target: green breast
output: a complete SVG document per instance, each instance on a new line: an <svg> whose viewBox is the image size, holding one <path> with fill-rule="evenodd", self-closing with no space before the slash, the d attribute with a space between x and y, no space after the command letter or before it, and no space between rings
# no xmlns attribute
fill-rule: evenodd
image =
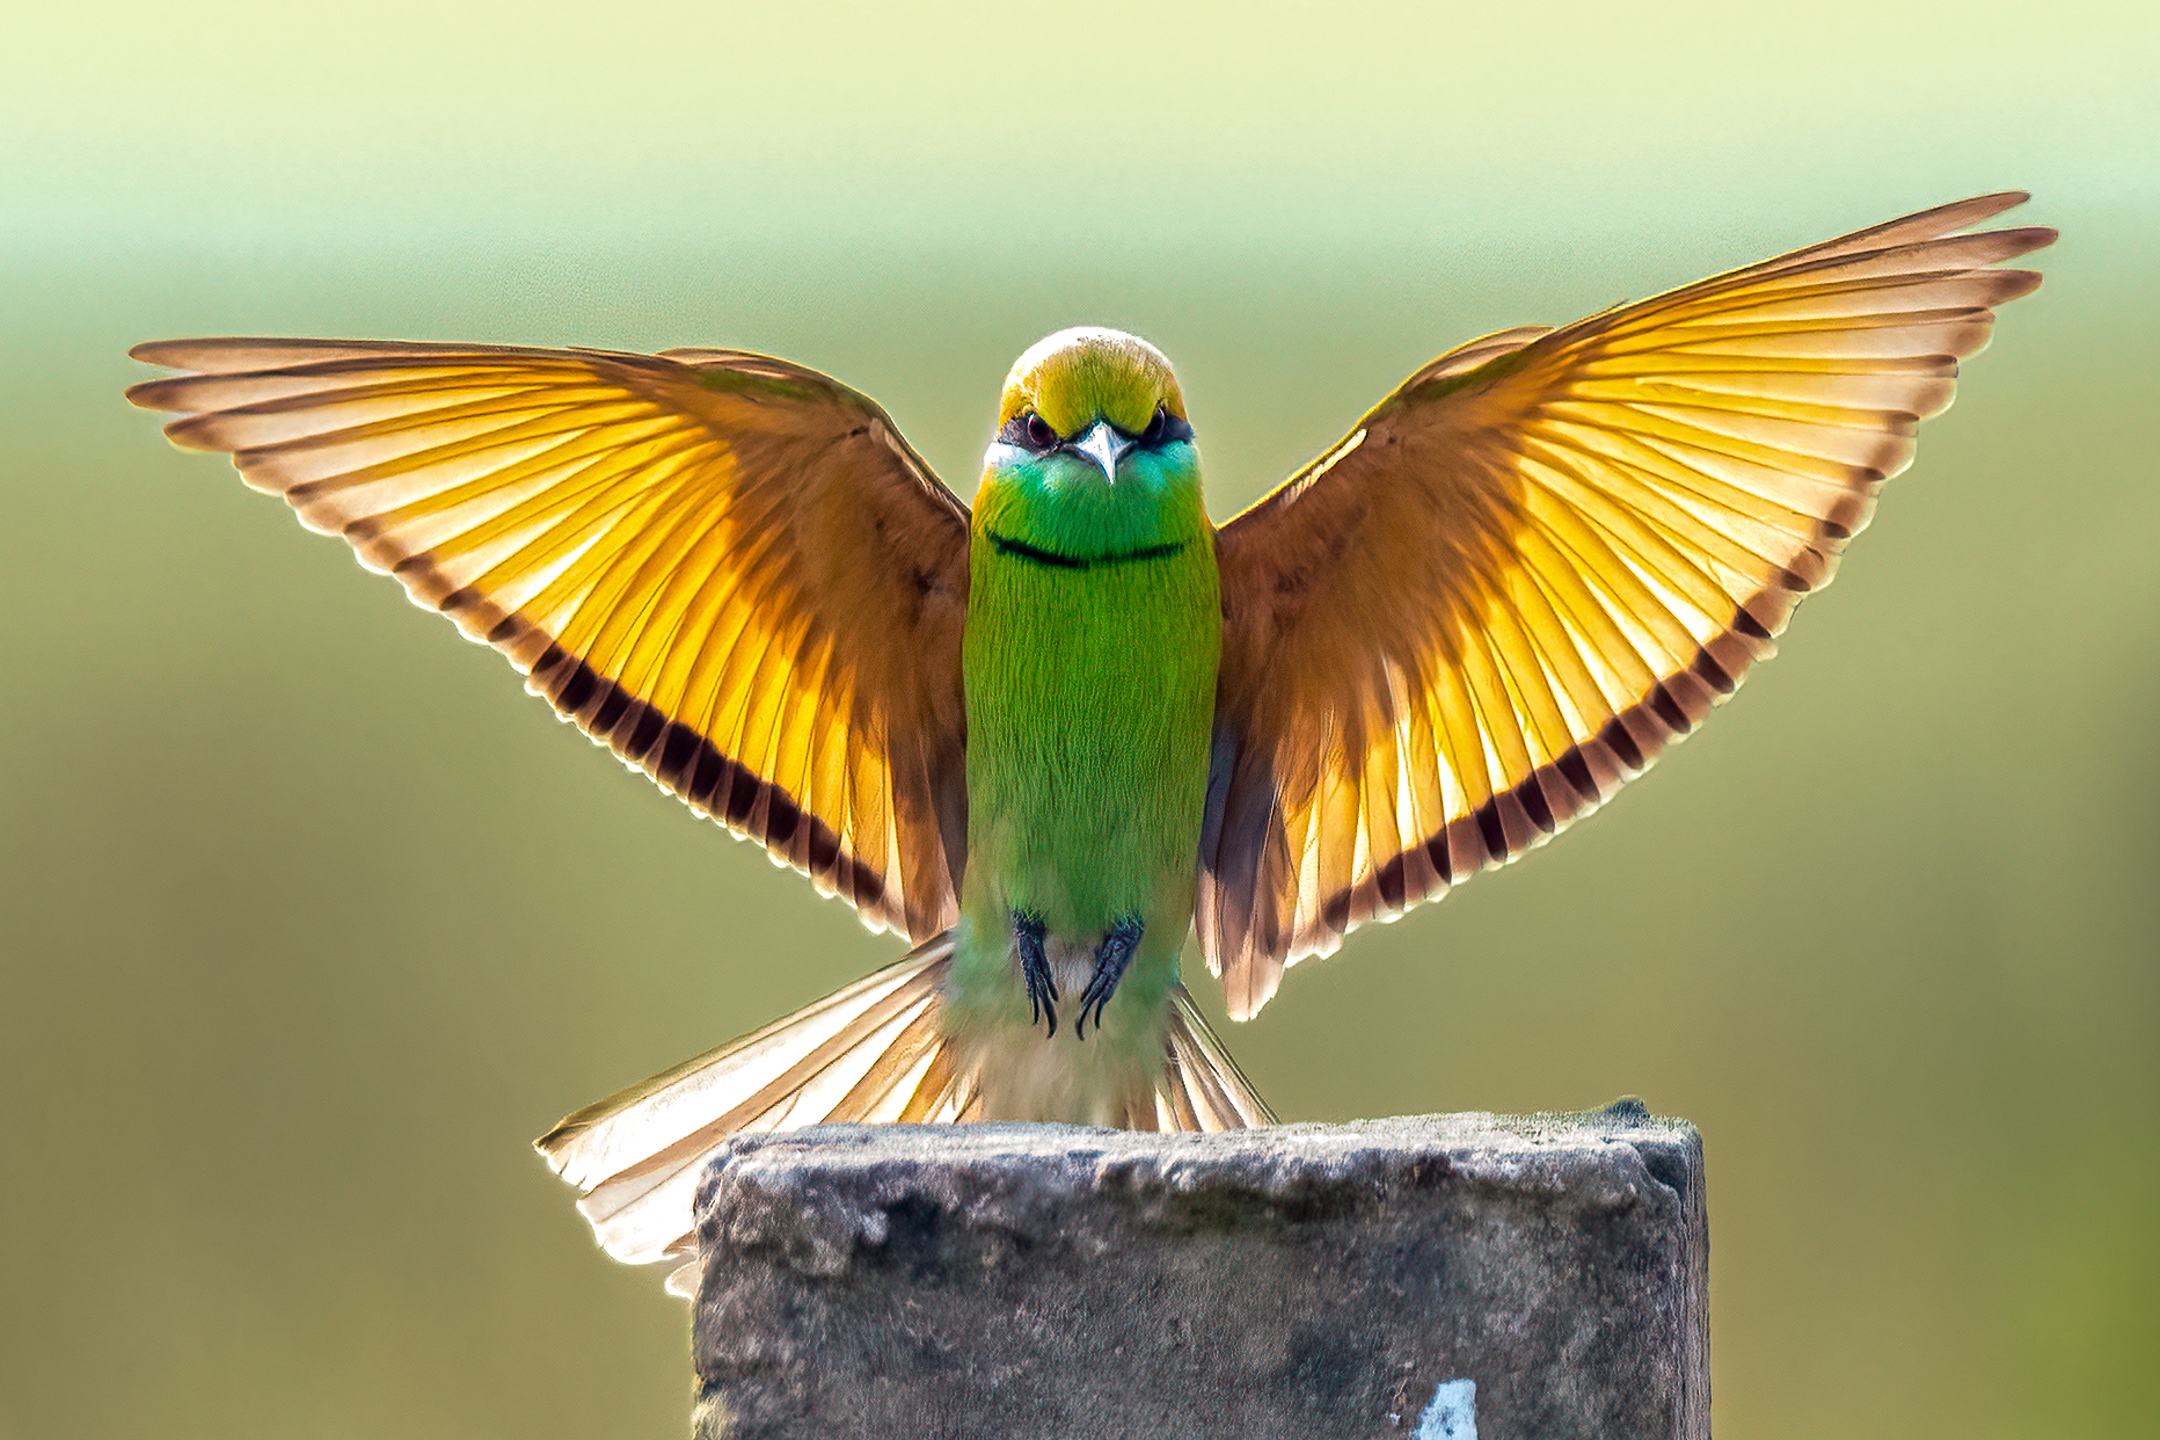
<svg viewBox="0 0 2160 1440"><path fill-rule="evenodd" d="M1041 551L979 525L972 546L964 668L968 728L969 856L962 906L984 934L1003 929L1013 908L1040 913L1052 935L1089 940L1119 918L1134 914L1146 920L1153 946L1181 943L1190 919L1220 645L1221 617L1212 535L1203 529L1187 539L1082 555Z"/></svg>

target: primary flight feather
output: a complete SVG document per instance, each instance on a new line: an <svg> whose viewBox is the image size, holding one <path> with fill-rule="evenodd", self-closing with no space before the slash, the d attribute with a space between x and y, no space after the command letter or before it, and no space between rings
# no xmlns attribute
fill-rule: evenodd
<svg viewBox="0 0 2160 1440"><path fill-rule="evenodd" d="M1996 307L2039 282L2000 263L2053 242L2044 227L1959 233L2027 198L2004 193L1937 208L1551 330L1518 329L1471 343L1419 371L1309 467L1219 530L1204 510L1196 435L1168 360L1139 338L1095 328L1053 334L1014 365L972 510L947 490L873 402L817 372L761 355L240 339L152 342L133 355L187 372L130 389L183 447L231 452L242 474L509 659L564 716L692 805L916 944L906 958L789 1018L577 1113L539 1142L612 1254L640 1262L690 1254L690 1199L705 1157L729 1134L836 1120L1044 1119L1192 1130L1254 1125L1269 1116L1178 983L1178 955L1193 930L1238 1019L1264 1006L1287 966L1535 845L1602 802L1730 694L1871 515L1880 484L1910 462L1916 422L1949 404L1958 360L1986 343Z"/></svg>

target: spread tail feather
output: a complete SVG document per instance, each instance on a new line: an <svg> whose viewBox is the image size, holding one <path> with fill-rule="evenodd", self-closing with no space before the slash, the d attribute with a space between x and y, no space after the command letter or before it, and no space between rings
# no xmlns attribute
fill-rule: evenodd
<svg viewBox="0 0 2160 1440"><path fill-rule="evenodd" d="M953 947L948 931L898 961L778 1022L571 1114L534 1144L553 1169L582 1193L578 1205L607 1253L628 1263L649 1263L693 1254L692 1199L707 1158L731 1134L788 1129L824 1121L959 1120L975 1102L972 1083L956 1076L934 1016Z"/></svg>
<svg viewBox="0 0 2160 1440"><path fill-rule="evenodd" d="M979 1119L983 1104L976 1077L938 1021L955 942L948 930L888 966L794 1014L576 1112L534 1143L551 1168L580 1191L579 1208L609 1255L632 1264L693 1257L692 1201L706 1162L734 1134L786 1130L824 1122L946 1122ZM1128 1107L1123 1123L1138 1129L1219 1130L1269 1123L1274 1119L1178 986L1166 1027L1165 1062L1152 1094ZM687 1264L670 1276L669 1289L687 1294L696 1281Z"/></svg>
<svg viewBox="0 0 2160 1440"><path fill-rule="evenodd" d="M1274 1124L1275 1118L1199 1013L1189 993L1181 983L1173 989L1166 1039L1166 1063L1155 1089L1156 1124L1149 1126L1133 1120L1128 1127L1191 1131L1219 1131Z"/></svg>

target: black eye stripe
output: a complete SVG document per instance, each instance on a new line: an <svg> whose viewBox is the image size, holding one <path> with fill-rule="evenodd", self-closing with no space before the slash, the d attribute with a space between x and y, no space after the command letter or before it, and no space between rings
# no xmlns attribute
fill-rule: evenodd
<svg viewBox="0 0 2160 1440"><path fill-rule="evenodd" d="M1024 411L1005 422L997 435L998 441L1038 454L1048 454L1072 443L1060 435L1036 411ZM1192 440L1193 430L1186 420L1159 406L1143 431L1130 437L1142 448L1153 449Z"/></svg>
<svg viewBox="0 0 2160 1440"><path fill-rule="evenodd" d="M1002 426L997 437L1000 441L1038 454L1044 454L1056 449L1063 443L1054 430L1036 411L1025 411L1013 417Z"/></svg>

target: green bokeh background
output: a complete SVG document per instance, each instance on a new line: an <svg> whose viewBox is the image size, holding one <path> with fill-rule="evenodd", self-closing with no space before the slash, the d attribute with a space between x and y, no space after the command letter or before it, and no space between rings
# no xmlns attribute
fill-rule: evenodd
<svg viewBox="0 0 2160 1440"><path fill-rule="evenodd" d="M1481 330L1574 315L1926 204L2015 184L2065 233L1852 555L1734 707L1579 833L1290 977L1274 1007L1227 1038L1286 1118L1585 1107L1631 1091L1703 1128L1711 1171L1716 1425L1725 1436L2136 1436L2160 1413L2160 818L2160 507L2150 441L2160 309L2160 22L2149 4L1639 4L998 8L410 4L214 3L11 14L0 96L0 602L9 630L0 773L0 1437L680 1436L686 1423L685 1317L652 1275L606 1263L526 1142L567 1109L825 993L896 951L555 723L505 670L208 459L176 456L119 397L136 339L230 332L765 349L822 366L876 396L964 494L1010 357L1056 326L1098 320L1147 333L1179 362L1222 515L1319 450L1414 365Z"/></svg>

